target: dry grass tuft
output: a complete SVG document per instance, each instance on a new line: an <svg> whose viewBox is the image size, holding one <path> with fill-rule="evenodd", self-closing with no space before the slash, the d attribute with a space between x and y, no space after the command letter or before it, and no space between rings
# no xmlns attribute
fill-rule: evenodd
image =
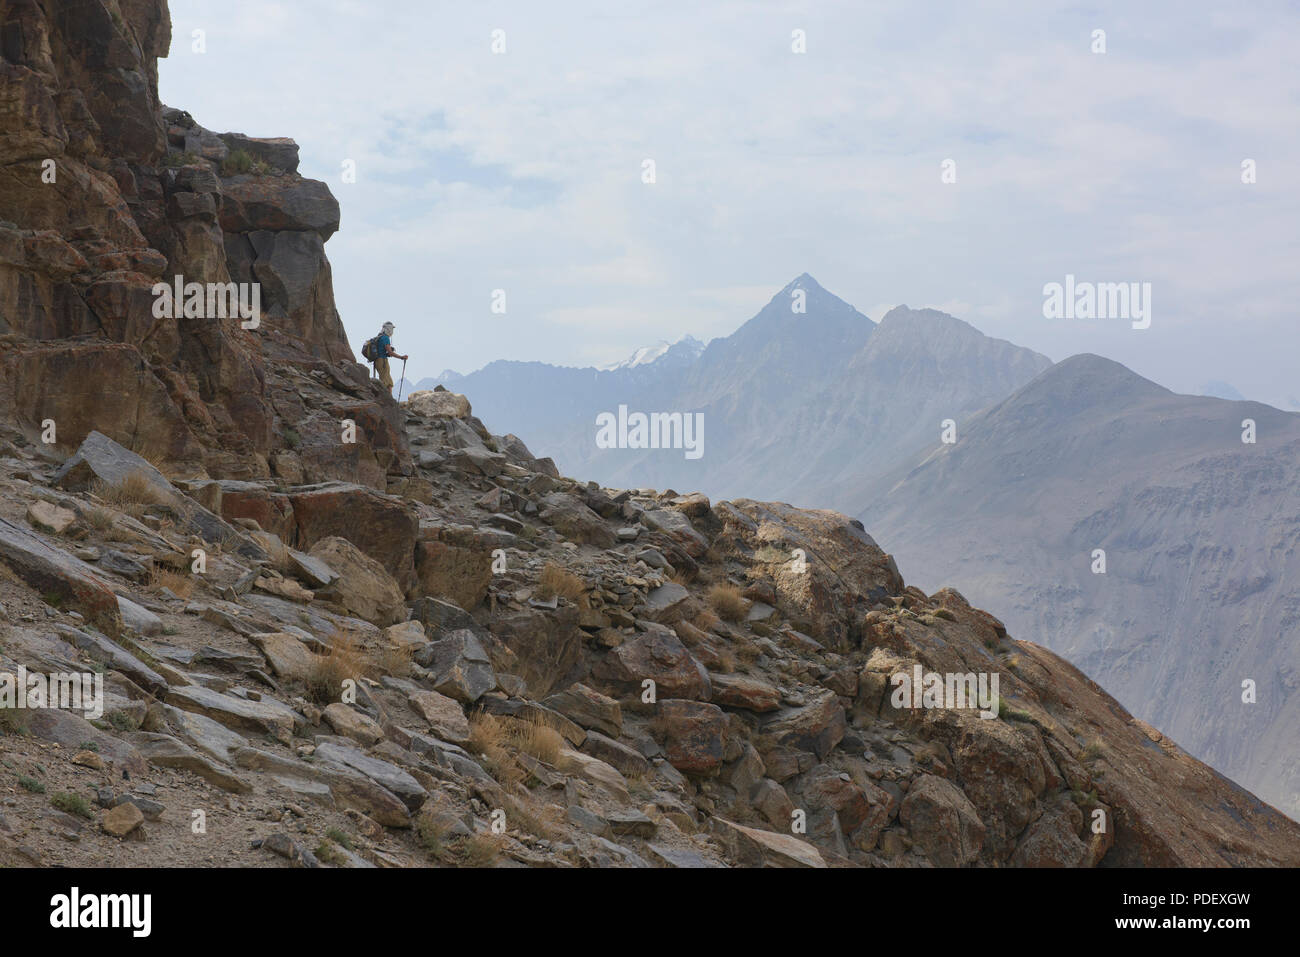
<svg viewBox="0 0 1300 957"><path fill-rule="evenodd" d="M341 700L344 680L358 680L366 671L365 661L352 636L337 630L330 638L330 653L316 656L306 679L306 692L309 699L318 704L328 704Z"/></svg>
<svg viewBox="0 0 1300 957"><path fill-rule="evenodd" d="M695 627L704 632L709 632L718 626L721 620L717 614L710 609L704 608L693 618L692 623Z"/></svg>
<svg viewBox="0 0 1300 957"><path fill-rule="evenodd" d="M410 645L404 645L388 644L381 653L378 664L381 669L388 674L395 677L408 677L411 673L414 647Z"/></svg>
<svg viewBox="0 0 1300 957"><path fill-rule="evenodd" d="M481 757L488 772L496 780L510 790L525 779L526 774L509 750L509 732L504 720L484 712L478 712L470 718L470 750Z"/></svg>
<svg viewBox="0 0 1300 957"><path fill-rule="evenodd" d="M585 583L576 575L553 563L549 563L542 569L535 592L536 597L542 600L548 600L552 597L557 596L574 602L586 592Z"/></svg>
<svg viewBox="0 0 1300 957"><path fill-rule="evenodd" d="M85 510L82 516L88 525L97 531L104 532L114 527L117 518L111 509L99 507L93 507Z"/></svg>
<svg viewBox="0 0 1300 957"><path fill-rule="evenodd" d="M111 505L124 510L131 511L145 506L163 503L164 497L143 472L133 471L117 483L97 482L92 491L102 500Z"/></svg>
<svg viewBox="0 0 1300 957"><path fill-rule="evenodd" d="M166 588L178 597L183 599L190 597L196 585L193 576L162 566L155 565L150 576L150 588L155 591Z"/></svg>
<svg viewBox="0 0 1300 957"><path fill-rule="evenodd" d="M146 438L137 438L130 444L130 451L147 461L165 475L164 466L168 464L168 452L165 444L158 443Z"/></svg>
<svg viewBox="0 0 1300 957"><path fill-rule="evenodd" d="M479 868L494 866L501 856L505 840L503 835L477 833L471 836L460 838L449 843L446 847L443 856L443 860L449 860L460 867Z"/></svg>
<svg viewBox="0 0 1300 957"><path fill-rule="evenodd" d="M732 622L738 622L743 620L748 612L749 604L738 587L730 584L719 583L712 586L708 593L708 599L713 609L722 619Z"/></svg>
<svg viewBox="0 0 1300 957"><path fill-rule="evenodd" d="M537 717L515 723L511 730L511 737L519 750L553 767L559 759L561 750L564 746L564 740L561 734Z"/></svg>

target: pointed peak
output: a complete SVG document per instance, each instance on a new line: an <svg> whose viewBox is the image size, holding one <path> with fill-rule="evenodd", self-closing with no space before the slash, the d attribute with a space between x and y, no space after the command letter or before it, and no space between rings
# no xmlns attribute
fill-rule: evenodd
<svg viewBox="0 0 1300 957"><path fill-rule="evenodd" d="M788 283L783 289L783 291L799 288L807 290L816 290L825 291L824 287L813 277L807 272L803 272Z"/></svg>

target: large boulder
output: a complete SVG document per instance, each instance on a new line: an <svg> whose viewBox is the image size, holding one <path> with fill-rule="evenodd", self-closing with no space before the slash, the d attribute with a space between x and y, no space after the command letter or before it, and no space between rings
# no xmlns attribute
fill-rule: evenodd
<svg viewBox="0 0 1300 957"><path fill-rule="evenodd" d="M899 811L900 822L908 829L914 845L937 866L954 867L971 863L977 858L984 844L985 828L975 808L963 792L947 780L931 775L922 775L911 785Z"/></svg>
<svg viewBox="0 0 1300 957"><path fill-rule="evenodd" d="M580 544L589 544L605 549L613 548L617 542L617 536L598 515L574 496L561 492L554 492L544 497L540 504L540 518L549 524L567 540Z"/></svg>
<svg viewBox="0 0 1300 957"><path fill-rule="evenodd" d="M228 546L248 558L265 559L267 553L231 525L176 488L148 461L97 431L91 431L74 454L66 460L54 476L54 485L72 490L93 489L98 481L109 486L116 486L133 477L146 483L154 501L172 508L188 529L205 541Z"/></svg>
<svg viewBox="0 0 1300 957"><path fill-rule="evenodd" d="M404 591L416 583L414 558L419 532L419 524L412 507L401 499L381 494L362 486L344 483L328 483L323 485L297 488L288 492L296 530L294 545L315 554L314 546L324 539L334 537L346 539L362 552L382 565ZM343 571L327 561L338 573Z"/></svg>
<svg viewBox="0 0 1300 957"><path fill-rule="evenodd" d="M338 228L340 217L339 204L325 183L296 177L271 177L239 175L223 183L223 200L220 217L221 228L227 233L280 232L313 232L323 240L329 239Z"/></svg>
<svg viewBox="0 0 1300 957"><path fill-rule="evenodd" d="M121 633L122 621L117 596L90 566L53 545L42 535L0 517L0 561L16 575L42 594L58 597L61 602L78 611L113 636Z"/></svg>
<svg viewBox="0 0 1300 957"><path fill-rule="evenodd" d="M311 557L321 560L340 576L330 587L317 592L319 596L336 600L353 615L382 627L394 624L406 618L406 610L403 594L397 583L381 564L365 554L349 540L341 537L330 537L316 543L310 553Z"/></svg>
<svg viewBox="0 0 1300 957"><path fill-rule="evenodd" d="M845 711L834 692L825 689L815 692L802 707L785 709L771 715L764 723L754 741L761 754L779 747L813 753L820 759L825 759L836 745L843 739L846 729Z"/></svg>
<svg viewBox="0 0 1300 957"><path fill-rule="evenodd" d="M487 653L472 630L459 629L447 633L439 640L430 642L415 653L415 661L431 672L431 680L435 690L465 704L472 704L486 693L496 688L497 678Z"/></svg>
<svg viewBox="0 0 1300 957"><path fill-rule="evenodd" d="M708 672L690 653L672 630L657 624L613 650L593 668L593 676L631 690L639 689L643 681L649 679L655 682L657 696L709 700L712 693Z"/></svg>
<svg viewBox="0 0 1300 957"><path fill-rule="evenodd" d="M670 699L659 702L657 716L657 726L668 762L679 771L695 774L707 774L715 771L722 765L728 721L726 714L715 705L697 701Z"/></svg>
<svg viewBox="0 0 1300 957"><path fill-rule="evenodd" d="M277 536L283 541L290 540L296 529L291 501L286 495L274 491L259 483L230 480L216 482L220 503L220 513L225 520L232 522L239 518L255 520L263 530Z"/></svg>
<svg viewBox="0 0 1300 957"><path fill-rule="evenodd" d="M440 390L423 390L411 393L407 401L408 410L424 417L444 417L465 418L471 415L471 405L466 396L448 391Z"/></svg>
<svg viewBox="0 0 1300 957"><path fill-rule="evenodd" d="M732 822L720 817L711 818L712 831L731 857L748 867L807 868L823 868L828 865L814 846L789 834L783 834L749 827Z"/></svg>
<svg viewBox="0 0 1300 957"><path fill-rule="evenodd" d="M585 728L602 732L616 739L621 736L623 725L620 705L617 701L596 691L581 683L576 683L560 692L551 695L544 700L544 704Z"/></svg>

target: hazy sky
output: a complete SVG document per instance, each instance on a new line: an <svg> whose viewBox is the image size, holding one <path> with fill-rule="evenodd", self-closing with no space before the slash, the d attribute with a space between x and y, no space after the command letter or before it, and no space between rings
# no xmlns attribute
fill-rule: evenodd
<svg viewBox="0 0 1300 957"><path fill-rule="evenodd" d="M727 335L802 271L876 320L894 303L939 308L1056 360L1083 351L1105 354L1180 392L1223 379L1252 399L1300 402L1300 70L1300 13L1295 4L1126 3L730 2L434 2L418 0L172 0L172 55L160 65L162 98L213 130L292 136L302 145L302 174L326 180L342 204L342 229L328 244L339 307L354 347L391 318L412 379L508 357L578 365L613 361L654 340ZM1121 320L1044 319L1042 287L1070 273L1083 282L1151 282L1153 319L1146 331ZM1258 182L1243 185L1241 163L1255 160ZM506 314L491 312L494 289L506 290ZM945 159L956 161L956 183L940 181ZM205 30L206 53L192 52L193 30ZM642 183L643 160L655 161L656 183ZM1105 30L1106 53L1091 53L1096 29ZM792 52L794 30L805 31L806 53ZM356 183L341 181L347 159L356 161ZM504 31L505 53L493 53L493 30Z"/></svg>

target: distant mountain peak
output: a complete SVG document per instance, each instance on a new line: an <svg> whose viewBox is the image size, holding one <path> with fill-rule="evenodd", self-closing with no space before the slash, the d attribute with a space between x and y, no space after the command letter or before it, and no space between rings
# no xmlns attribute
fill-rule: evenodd
<svg viewBox="0 0 1300 957"><path fill-rule="evenodd" d="M649 365L656 363L671 353L676 358L694 359L704 350L705 344L689 334L674 342L663 339L652 345L639 348L626 358L620 361L595 367L601 371L612 371Z"/></svg>
<svg viewBox="0 0 1300 957"><path fill-rule="evenodd" d="M1245 397L1232 385L1220 380L1213 380L1200 385L1197 394L1201 396L1219 398L1234 401L1244 401Z"/></svg>

